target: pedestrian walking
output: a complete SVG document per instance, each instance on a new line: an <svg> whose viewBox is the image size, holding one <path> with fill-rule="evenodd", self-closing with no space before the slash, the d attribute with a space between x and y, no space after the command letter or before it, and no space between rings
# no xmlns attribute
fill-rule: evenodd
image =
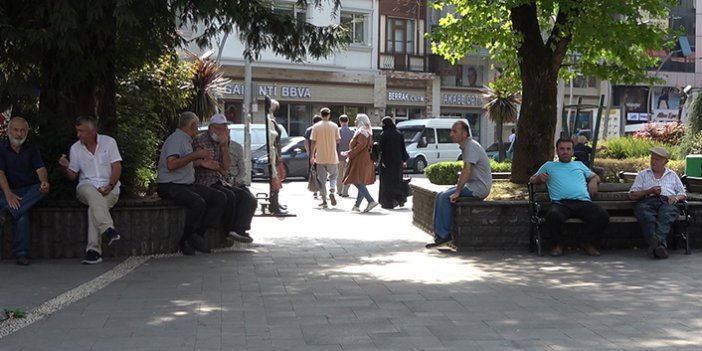
<svg viewBox="0 0 702 351"><path fill-rule="evenodd" d="M348 158L348 165L343 184L353 184L358 189L358 193L355 204L352 209L352 212L360 212L360 206L364 198L368 203L367 207L362 212L368 212L379 205L368 192L367 185L375 183L375 167L370 155L373 142L371 124L367 115L363 114L358 114L356 118L356 130L352 139L351 139L348 151L343 153L343 156Z"/></svg>

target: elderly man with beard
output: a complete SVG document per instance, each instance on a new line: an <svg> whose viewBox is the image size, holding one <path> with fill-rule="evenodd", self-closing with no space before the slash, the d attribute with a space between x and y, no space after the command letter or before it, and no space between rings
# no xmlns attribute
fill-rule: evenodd
<svg viewBox="0 0 702 351"><path fill-rule="evenodd" d="M223 114L215 114L210 120L207 131L201 133L194 138L192 143L194 149L211 149L214 153L212 160L216 162L216 167L209 167L203 164L195 166L195 183L215 189L226 195L227 199L222 217L224 229L228 233L227 237L233 240L250 244L253 240L247 232L250 228L255 209L252 210L250 199L244 192L227 181L232 162L229 151L229 130L227 126L229 123Z"/></svg>
<svg viewBox="0 0 702 351"><path fill-rule="evenodd" d="M29 126L27 121L21 117L13 117L10 122L8 128L8 138L0 149L0 187L3 191L0 195L0 205L2 209L0 215L0 223L3 225L8 215L15 228L12 251L18 265L28 265L31 245L31 239L29 211L49 190L48 173L38 149L33 143L27 140Z"/></svg>

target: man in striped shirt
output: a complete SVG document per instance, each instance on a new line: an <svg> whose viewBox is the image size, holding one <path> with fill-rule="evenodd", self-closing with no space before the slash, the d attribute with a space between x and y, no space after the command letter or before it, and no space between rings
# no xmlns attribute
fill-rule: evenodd
<svg viewBox="0 0 702 351"><path fill-rule="evenodd" d="M651 154L650 167L639 172L629 192L630 199L638 201L635 210L635 214L642 228L642 232L648 244L648 254L656 258L664 259L668 257L666 239L679 213L676 203L686 199L685 190L681 181L677 174L666 166L670 156L667 150L661 147L650 148Z"/></svg>

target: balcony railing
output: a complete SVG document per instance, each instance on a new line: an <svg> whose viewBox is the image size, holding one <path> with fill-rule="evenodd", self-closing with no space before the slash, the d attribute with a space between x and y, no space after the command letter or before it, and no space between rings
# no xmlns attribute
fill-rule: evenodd
<svg viewBox="0 0 702 351"><path fill-rule="evenodd" d="M382 53L380 56L379 68L385 70L405 71L422 72L426 72L426 57L422 56L405 54L387 53Z"/></svg>

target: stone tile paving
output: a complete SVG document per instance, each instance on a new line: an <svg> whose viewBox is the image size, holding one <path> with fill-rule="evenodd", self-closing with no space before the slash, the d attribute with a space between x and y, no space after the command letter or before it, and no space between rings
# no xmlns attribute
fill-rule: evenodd
<svg viewBox="0 0 702 351"><path fill-rule="evenodd" d="M194 257L168 257L149 260L130 273L101 290L36 323L0 339L0 350L335 350L434 350L702 350L702 253L686 256L676 252L666 261L648 260L638 251L605 251L602 257L592 258L573 253L560 258L540 258L525 252L443 253L422 248L429 236L410 225L411 213L407 210L383 211L366 215L316 209L307 192L294 190L304 185L286 185L288 204L299 216L285 219L256 218L252 232L257 244ZM339 207L351 207L352 202L344 198ZM0 265L0 275L7 268Z"/></svg>

